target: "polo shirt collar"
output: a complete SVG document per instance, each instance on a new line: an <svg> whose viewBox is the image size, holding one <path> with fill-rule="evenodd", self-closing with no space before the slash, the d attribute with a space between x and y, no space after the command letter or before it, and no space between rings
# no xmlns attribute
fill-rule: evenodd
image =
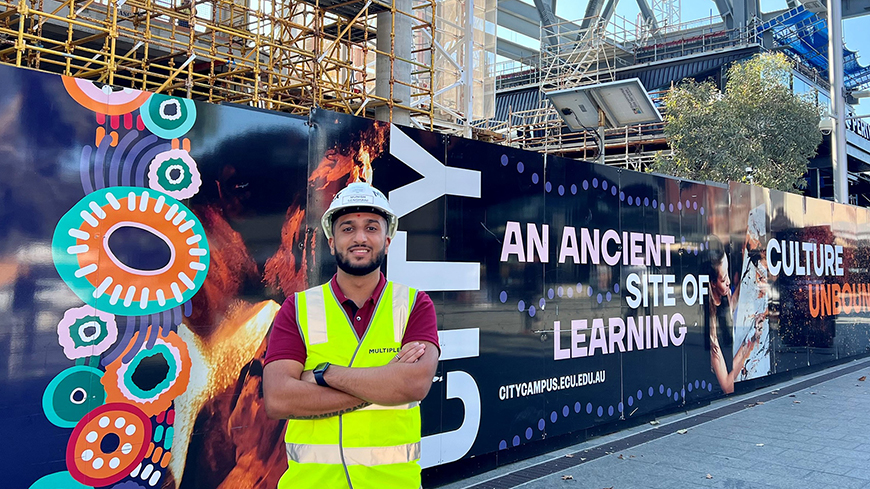
<svg viewBox="0 0 870 489"><path fill-rule="evenodd" d="M373 304L376 304L380 297L386 285L387 281L383 273L379 271L379 281L374 290L371 296L367 301ZM335 274L330 281L330 285L334 293L336 298L340 304L343 304L350 300L346 296L341 290L337 282L337 274Z"/></svg>

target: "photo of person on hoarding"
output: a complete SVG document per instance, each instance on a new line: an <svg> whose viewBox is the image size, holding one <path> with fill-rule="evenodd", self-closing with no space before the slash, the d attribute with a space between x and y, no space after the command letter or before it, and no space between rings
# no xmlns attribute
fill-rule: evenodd
<svg viewBox="0 0 870 489"><path fill-rule="evenodd" d="M706 319L711 359L711 368L723 392L729 394L734 392L734 384L739 378L751 353L759 344L767 314L755 315L755 333L746 341L741 342L735 354L731 357L733 346L733 324L740 285L732 294L728 255L721 241L715 236L708 236L702 273L709 275L710 281L710 292Z"/></svg>

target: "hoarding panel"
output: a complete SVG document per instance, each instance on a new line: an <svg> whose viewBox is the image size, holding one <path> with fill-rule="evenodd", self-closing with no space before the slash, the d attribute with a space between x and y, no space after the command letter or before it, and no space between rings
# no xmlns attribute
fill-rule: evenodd
<svg viewBox="0 0 870 489"><path fill-rule="evenodd" d="M730 246L729 261L732 292L729 302L733 319L731 353L733 357L729 372L739 372L732 376L735 382L757 378L771 373L770 335L768 269L765 257L767 242L770 236L769 212L770 204L768 189L732 182L730 186ZM723 341L722 348L727 363L729 357Z"/></svg>
<svg viewBox="0 0 870 489"><path fill-rule="evenodd" d="M771 205L770 232L772 240L779 244L772 244L769 240L765 258L772 273L768 277L770 296L771 354L774 372L781 372L806 365L807 353L803 341L809 317L806 267L802 258L796 261L795 256L800 257L802 253L795 254L789 251L783 252L783 246L798 249L797 243L801 242L802 232L804 225L804 198L799 195L771 190L769 194Z"/></svg>
<svg viewBox="0 0 870 489"><path fill-rule="evenodd" d="M714 379L710 372L711 361L709 333L705 320L710 310L710 271L707 258L706 247L710 233L707 217L708 193L710 187L699 182L681 181L679 202L681 233L677 240L680 268L676 282L678 293L677 306L672 310L682 315L686 331L681 347L683 359L685 397L686 403L698 402L713 396L710 384Z"/></svg>

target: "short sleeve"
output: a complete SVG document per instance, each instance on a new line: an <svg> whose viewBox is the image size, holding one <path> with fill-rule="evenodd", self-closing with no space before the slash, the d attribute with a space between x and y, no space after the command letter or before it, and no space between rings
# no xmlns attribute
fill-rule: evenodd
<svg viewBox="0 0 870 489"><path fill-rule="evenodd" d="M284 301L273 322L268 342L265 360L266 365L273 361L288 359L298 361L304 365L307 357L307 351L296 320L296 314L295 293Z"/></svg>
<svg viewBox="0 0 870 489"><path fill-rule="evenodd" d="M411 311L403 339L402 344L403 345L416 341L425 341L430 342L438 346L440 353L440 347L438 339L437 322L437 317L433 303L428 294L422 291L418 291L414 305Z"/></svg>

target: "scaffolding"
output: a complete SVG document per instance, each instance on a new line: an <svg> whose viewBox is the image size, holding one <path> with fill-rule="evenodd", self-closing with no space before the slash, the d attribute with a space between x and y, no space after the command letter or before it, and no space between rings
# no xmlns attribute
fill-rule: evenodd
<svg viewBox="0 0 870 489"><path fill-rule="evenodd" d="M516 71L502 73L501 85L513 87L537 86L541 94L537 108L510 108L505 121L490 121L477 128L492 135L493 140L518 148L583 159L597 159L600 151L604 150L604 162L609 165L636 170L644 169L655 157L657 152L670 153L663 131L663 123L644 124L602 130L603 137L593 133L595 128L577 132L571 131L546 96L548 92L616 80L619 69L670 59L743 46L759 42L754 26L738 29L726 30L720 19L711 17L678 24L678 1L655 2L656 23L645 22L640 15L637 24L615 14L608 20L602 17L593 17L541 27L540 70L531 62L513 64L507 67ZM661 110L663 92L651 92L650 96Z"/></svg>
<svg viewBox="0 0 870 489"><path fill-rule="evenodd" d="M113 86L133 88L219 103L227 102L305 115L315 107L360 115L381 105L394 109L409 111L416 125L431 128L433 123L435 28L436 0L412 0L410 9L398 10L395 0L51 0L0 0L0 63L83 78ZM390 91L399 83L411 89L410 101L375 94L375 59L380 56L392 67L402 62L411 66L410 80L389 76ZM410 19L413 43L410 59L396 55L396 18ZM376 42L377 33L390 33L389 50L378 50ZM377 29L378 13L391 13L391 26Z"/></svg>
<svg viewBox="0 0 870 489"><path fill-rule="evenodd" d="M565 21L541 27L540 39L548 39L548 42L541 42L541 88L545 92L590 84L612 81L618 68L632 64L633 60L632 47L638 39L635 33L641 31L638 26L623 17L615 15L608 19L596 16L576 21Z"/></svg>
<svg viewBox="0 0 870 489"><path fill-rule="evenodd" d="M659 29L664 32L674 32L674 29L679 29L681 22L681 0L652 0L652 4L651 8Z"/></svg>

